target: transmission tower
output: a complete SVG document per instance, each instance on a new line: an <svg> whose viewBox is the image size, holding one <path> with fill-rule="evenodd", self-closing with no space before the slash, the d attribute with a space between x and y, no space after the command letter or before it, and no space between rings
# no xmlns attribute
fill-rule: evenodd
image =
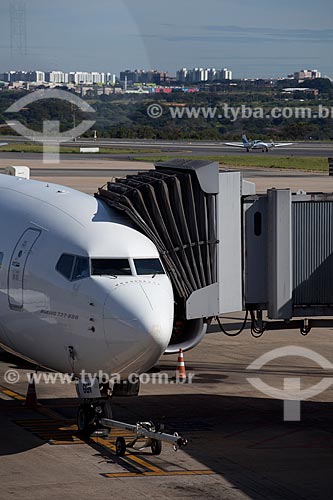
<svg viewBox="0 0 333 500"><path fill-rule="evenodd" d="M24 1L18 0L12 0L10 4L10 23L11 31L10 29L11 54L12 56L23 55L23 56L27 55L27 40L26 17L26 5Z"/></svg>

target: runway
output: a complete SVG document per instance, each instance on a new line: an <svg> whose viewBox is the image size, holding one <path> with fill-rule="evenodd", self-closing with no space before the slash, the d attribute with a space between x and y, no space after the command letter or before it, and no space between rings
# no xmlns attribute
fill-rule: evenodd
<svg viewBox="0 0 333 500"><path fill-rule="evenodd" d="M209 141L169 141L147 140L102 139L94 141L88 139L66 143L65 146L72 147L95 147L127 150L130 149L141 149L142 153L117 154L115 151L110 154L101 154L97 157L104 158L128 158L134 156L151 155L157 153L146 153L145 150L157 150L164 155L193 156L214 155L255 155L262 156L263 154L283 156L303 156L307 157L316 156L326 157L333 156L333 143L309 142L298 142L290 146L283 148L273 148L267 153L252 151L248 153L244 150L225 146L223 142ZM16 143L29 142L24 137L4 137L0 140L10 143ZM72 159L77 159L77 155L70 155ZM1 153L0 153L3 158L6 153ZM87 155L78 155L81 158Z"/></svg>

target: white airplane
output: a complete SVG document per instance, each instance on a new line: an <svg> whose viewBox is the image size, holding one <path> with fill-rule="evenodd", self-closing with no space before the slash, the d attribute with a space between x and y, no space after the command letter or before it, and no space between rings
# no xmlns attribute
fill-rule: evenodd
<svg viewBox="0 0 333 500"><path fill-rule="evenodd" d="M62 186L0 174L0 346L6 350L46 368L80 377L82 370L91 374L103 372L111 375L117 373L124 379L131 374L145 372L157 362L169 344L173 328L174 302L172 285L162 266L156 247L148 238L134 229L126 217L109 208L96 198ZM84 430L91 416L87 416L91 406L81 408L80 430Z"/></svg>
<svg viewBox="0 0 333 500"><path fill-rule="evenodd" d="M253 150L258 149L262 150L264 152L268 152L270 148L271 149L277 147L284 147L292 145L294 143L282 143L266 142L259 140L255 140L249 141L246 136L245 133L242 137L242 143L225 143L226 146L232 147L236 147L246 149L248 153L249 152Z"/></svg>
<svg viewBox="0 0 333 500"><path fill-rule="evenodd" d="M0 143L0 147L8 145L8 143ZM6 124L1 124L0 127L5 127L8 125Z"/></svg>

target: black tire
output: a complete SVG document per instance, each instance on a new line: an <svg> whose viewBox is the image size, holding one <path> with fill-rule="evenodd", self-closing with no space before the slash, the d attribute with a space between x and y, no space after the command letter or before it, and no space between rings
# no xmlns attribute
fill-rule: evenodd
<svg viewBox="0 0 333 500"><path fill-rule="evenodd" d="M93 418L92 411L90 408L85 405L80 405L80 406L77 413L77 423L78 431L81 435L85 437L89 437L93 433L95 428L94 423L91 423Z"/></svg>
<svg viewBox="0 0 333 500"><path fill-rule="evenodd" d="M162 442L158 440L153 439L152 442L151 446L151 450L153 455L160 455L162 450Z"/></svg>
<svg viewBox="0 0 333 500"><path fill-rule="evenodd" d="M119 456L124 456L126 452L126 443L124 438L122 437L118 437L116 441L116 454Z"/></svg>

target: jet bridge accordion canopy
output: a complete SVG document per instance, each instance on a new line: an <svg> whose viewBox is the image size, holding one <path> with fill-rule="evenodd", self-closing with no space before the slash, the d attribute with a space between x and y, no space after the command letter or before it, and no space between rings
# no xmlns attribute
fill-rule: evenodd
<svg viewBox="0 0 333 500"><path fill-rule="evenodd" d="M196 311L188 312L187 317L207 317L219 313L218 290L211 288L219 283L220 276L219 255L219 176L218 165L201 161L173 160L169 162L156 164L156 170L150 170L118 179L114 182L108 182L106 187L100 188L95 196L111 207L125 212L134 223L136 227L156 245L163 263L173 285L176 303L184 304L200 290L205 290L207 307L195 305ZM238 180L237 198L239 203L240 196Z"/></svg>
<svg viewBox="0 0 333 500"><path fill-rule="evenodd" d="M117 209L123 210L149 239L156 245L166 269L172 281L175 290L180 298L187 300L192 292L211 284L217 281L217 234L216 195L203 192L193 171L188 172L171 170L161 171L157 169L128 176L113 183L109 182L106 189L99 189L99 196L109 205Z"/></svg>

